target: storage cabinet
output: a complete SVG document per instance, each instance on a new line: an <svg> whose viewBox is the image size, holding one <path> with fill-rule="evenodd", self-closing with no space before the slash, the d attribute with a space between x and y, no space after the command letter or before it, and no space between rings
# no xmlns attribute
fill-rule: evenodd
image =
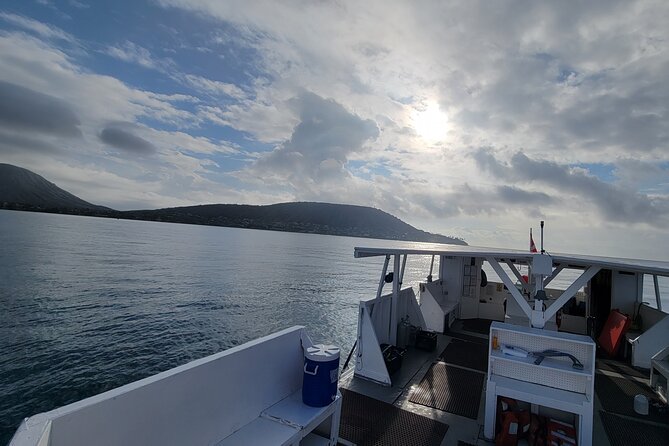
<svg viewBox="0 0 669 446"><path fill-rule="evenodd" d="M497 396L504 396L542 406L572 413L576 415L579 445L588 446L592 445L595 356L596 347L594 341L586 336L493 322L490 331L489 356L484 433L491 440L494 436ZM583 365L582 369L573 368L570 357L546 357L537 365L538 357L531 354L526 357L512 356L503 352L503 346L512 346L531 353L554 350L572 355ZM494 350L494 343L498 348Z"/></svg>

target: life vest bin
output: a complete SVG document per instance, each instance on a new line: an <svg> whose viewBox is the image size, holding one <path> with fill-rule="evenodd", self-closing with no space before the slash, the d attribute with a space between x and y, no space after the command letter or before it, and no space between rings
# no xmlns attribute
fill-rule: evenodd
<svg viewBox="0 0 669 446"><path fill-rule="evenodd" d="M338 347L331 345L318 344L305 348L304 357L302 396L304 404L314 407L323 407L328 405L336 399L337 393L339 370L339 364L340 352Z"/></svg>

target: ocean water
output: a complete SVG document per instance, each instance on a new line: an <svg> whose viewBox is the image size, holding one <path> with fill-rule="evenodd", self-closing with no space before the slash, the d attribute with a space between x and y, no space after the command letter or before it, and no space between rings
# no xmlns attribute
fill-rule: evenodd
<svg viewBox="0 0 669 446"><path fill-rule="evenodd" d="M419 244L366 239L150 222L132 221L9 211L0 210L0 444L6 444L24 417L84 398L293 325L305 325L314 341L338 344L345 357L355 341L358 300L375 296L383 258L353 259L353 246L415 246ZM429 270L429 258L408 260L406 279L424 280Z"/></svg>
<svg viewBox="0 0 669 446"><path fill-rule="evenodd" d="M342 237L32 213L0 210L0 444L6 444L23 418L105 391L293 325L305 325L314 341L332 343L341 347L342 362L355 341L358 300L375 296L383 258L353 259L354 246L390 246L419 247L425 244ZM429 258L409 257L404 283L415 286L429 274ZM663 297L669 296L665 280ZM553 284L564 286L559 277Z"/></svg>

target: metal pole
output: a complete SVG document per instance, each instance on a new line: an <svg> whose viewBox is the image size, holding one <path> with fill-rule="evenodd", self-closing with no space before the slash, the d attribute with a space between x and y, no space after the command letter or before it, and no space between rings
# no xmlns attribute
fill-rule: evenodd
<svg viewBox="0 0 669 446"><path fill-rule="evenodd" d="M384 264L376 296L377 299L380 298L383 288L385 282L385 278L390 258L390 256L386 255Z"/></svg>
<svg viewBox="0 0 669 446"><path fill-rule="evenodd" d="M433 268L435 256L433 255L432 254L430 269L428 277L427 276L427 281L428 283L432 282L432 278Z"/></svg>
<svg viewBox="0 0 669 446"><path fill-rule="evenodd" d="M394 259L393 291L391 301L391 306L389 334L389 343L396 346L397 330L397 324L398 318L397 312L398 308L400 276L399 272L400 268L400 256L395 253L393 261Z"/></svg>
<svg viewBox="0 0 669 446"><path fill-rule="evenodd" d="M658 278L656 274L654 274L653 277L655 294L656 298L657 308L658 310L662 310L662 306L660 292L658 280Z"/></svg>
<svg viewBox="0 0 669 446"><path fill-rule="evenodd" d="M407 259L407 255L405 254L403 257L401 270L399 283L401 289L402 282L403 284L403 279L405 271L406 263Z"/></svg>

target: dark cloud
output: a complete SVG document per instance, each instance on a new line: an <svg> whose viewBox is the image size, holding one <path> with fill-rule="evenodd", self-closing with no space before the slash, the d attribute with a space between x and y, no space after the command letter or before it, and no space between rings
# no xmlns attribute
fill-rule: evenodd
<svg viewBox="0 0 669 446"><path fill-rule="evenodd" d="M78 127L81 123L73 110L66 102L51 96L8 82L0 81L0 125L13 130L19 129L40 132L60 136L71 137L80 136L81 132Z"/></svg>
<svg viewBox="0 0 669 446"><path fill-rule="evenodd" d="M61 149L48 142L18 134L10 133L0 132L0 153L24 153L28 151L36 153L51 154L61 152Z"/></svg>
<svg viewBox="0 0 669 446"><path fill-rule="evenodd" d="M590 149L603 149L607 147L620 147L630 151L649 151L657 149L665 149L669 143L669 130L666 117L669 113L669 97L664 86L657 84L650 87L645 86L623 94L616 92L609 92L576 104L562 111L555 116L555 123L558 130L572 136Z"/></svg>
<svg viewBox="0 0 669 446"><path fill-rule="evenodd" d="M116 148L139 155L149 155L156 152L156 147L148 141L134 134L130 131L122 128L116 125L111 125L104 128L100 135L100 139L105 143Z"/></svg>
<svg viewBox="0 0 669 446"><path fill-rule="evenodd" d="M440 218L454 217L460 215L495 215L502 211L506 211L523 206L525 211L528 215L537 216L541 215L541 208L557 201L547 193L527 191L516 187L503 185L494 187L492 190L475 187L468 184L463 184L451 190L431 193L416 192L412 197L412 201L421 206L431 214Z"/></svg>
<svg viewBox="0 0 669 446"><path fill-rule="evenodd" d="M332 100L325 99L312 93L307 92L292 100L291 105L299 116L300 122L294 129L291 138L272 152L258 160L254 167L260 169L265 173L288 177L294 180L304 179L325 180L351 176L344 167L350 154L361 150L365 142L378 136L379 130L375 122L369 119L365 120L349 112L340 104Z"/></svg>
<svg viewBox="0 0 669 446"><path fill-rule="evenodd" d="M507 185L497 186L496 193L497 197L503 202L511 204L544 205L550 204L554 201L548 194L541 192L536 192L528 191Z"/></svg>
<svg viewBox="0 0 669 446"><path fill-rule="evenodd" d="M489 149L480 149L472 155L478 165L498 178L512 182L534 182L547 185L558 190L566 192L588 201L609 221L625 223L645 223L657 225L663 225L662 220L669 216L669 201L665 198L653 197L621 187L616 184L605 182L581 169L575 169L570 166L548 161L531 159L523 153L519 152L513 155L509 164L502 163L496 158Z"/></svg>

